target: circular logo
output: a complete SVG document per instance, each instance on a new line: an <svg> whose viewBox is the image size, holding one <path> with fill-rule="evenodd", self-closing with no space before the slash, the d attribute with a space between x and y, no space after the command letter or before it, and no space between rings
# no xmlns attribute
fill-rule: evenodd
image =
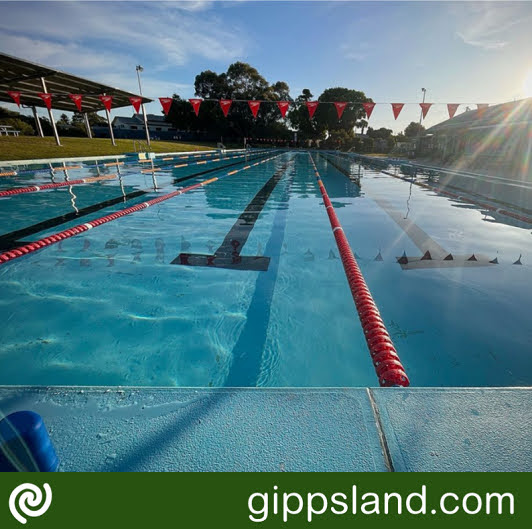
<svg viewBox="0 0 532 529"><path fill-rule="evenodd" d="M44 495L44 499L41 489L36 485L29 483L23 483L15 488L12 492L9 499L9 506L11 513L16 520L25 525L27 520L23 515L30 517L37 517L41 516L49 509L52 499L52 490L48 483L43 483Z"/></svg>

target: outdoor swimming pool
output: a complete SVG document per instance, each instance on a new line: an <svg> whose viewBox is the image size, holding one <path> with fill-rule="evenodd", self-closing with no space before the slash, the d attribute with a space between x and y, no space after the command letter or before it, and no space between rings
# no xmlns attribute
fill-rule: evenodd
<svg viewBox="0 0 532 529"><path fill-rule="evenodd" d="M197 165L177 168L159 159L154 164L163 170L150 173L151 163L104 167L88 161L67 173L70 180L116 173L115 178L0 198L0 240L4 251L202 181L224 175L219 180L0 265L1 315L0 385L80 385L326 387L376 386L377 380L307 151L269 151ZM419 177L426 187L393 176L394 170L358 165L353 157L313 152L314 159L337 214L413 386L515 386L532 384L532 327L529 320L532 301L531 224L486 209L476 203L435 193L429 178ZM50 170L40 169L0 179L0 190L50 183ZM185 159L182 163L209 160L209 156ZM55 171L54 181L64 181L65 172ZM265 160L262 164L241 171L246 165ZM419 260L428 249L432 259ZM402 264L396 261L404 253L408 259Z"/></svg>

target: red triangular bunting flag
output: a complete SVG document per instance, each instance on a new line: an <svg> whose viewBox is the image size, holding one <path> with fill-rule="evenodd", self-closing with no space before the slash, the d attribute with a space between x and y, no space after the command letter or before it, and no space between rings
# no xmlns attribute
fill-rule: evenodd
<svg viewBox="0 0 532 529"><path fill-rule="evenodd" d="M8 91L7 94L12 98L19 108L20 108L20 99L21 93L17 91Z"/></svg>
<svg viewBox="0 0 532 529"><path fill-rule="evenodd" d="M138 114L140 111L140 107L142 102L142 98L140 97L135 96L133 97L129 97L129 100L132 105L133 106L136 113Z"/></svg>
<svg viewBox="0 0 532 529"><path fill-rule="evenodd" d="M318 101L306 101L306 106L307 106L310 118L312 119L313 116L319 103Z"/></svg>
<svg viewBox="0 0 532 529"><path fill-rule="evenodd" d="M254 118L256 119L260 106L260 101L248 101L248 104L252 113Z"/></svg>
<svg viewBox="0 0 532 529"><path fill-rule="evenodd" d="M422 115L424 120L429 110L432 105L432 103L420 103L420 106L422 110Z"/></svg>
<svg viewBox="0 0 532 529"><path fill-rule="evenodd" d="M368 103L363 103L362 105L365 111L367 118L369 119L372 113L375 106L375 103L371 102L366 102Z"/></svg>
<svg viewBox="0 0 532 529"><path fill-rule="evenodd" d="M69 98L74 102L79 112L82 112L82 95L80 94L68 94Z"/></svg>
<svg viewBox="0 0 532 529"><path fill-rule="evenodd" d="M394 118L397 119L404 105L405 104L399 103L391 103L393 112Z"/></svg>
<svg viewBox="0 0 532 529"><path fill-rule="evenodd" d="M486 104L477 104L478 113L478 117L480 118L484 115L486 108L490 105Z"/></svg>
<svg viewBox="0 0 532 529"><path fill-rule="evenodd" d="M112 101L113 97L109 95L101 95L99 96L98 96L100 100L103 104L105 108L109 113L111 110Z"/></svg>
<svg viewBox="0 0 532 529"><path fill-rule="evenodd" d="M334 107L335 105L338 117L339 121L340 120L347 104L346 102L334 102Z"/></svg>
<svg viewBox="0 0 532 529"><path fill-rule="evenodd" d="M219 102L220 106L225 117L227 117L228 113L232 103L232 100L226 99L221 99Z"/></svg>
<svg viewBox="0 0 532 529"><path fill-rule="evenodd" d="M290 103L289 101L278 101L277 104L283 118L285 118L286 113L289 107Z"/></svg>
<svg viewBox="0 0 532 529"><path fill-rule="evenodd" d="M451 120L454 116L456 112L459 105L460 104L447 104L448 111L449 115L449 117Z"/></svg>
<svg viewBox="0 0 532 529"><path fill-rule="evenodd" d="M46 106L49 111L51 108L51 104L52 94L46 93L39 93L38 96L42 99Z"/></svg>
<svg viewBox="0 0 532 529"><path fill-rule="evenodd" d="M199 109L202 102L202 99L198 99L192 98L193 99L189 99L189 101L191 104L196 115L197 117L199 114Z"/></svg>
<svg viewBox="0 0 532 529"><path fill-rule="evenodd" d="M163 112L167 116L169 112L173 101L173 98L167 97L161 97L163 98L159 98L159 100L162 106Z"/></svg>

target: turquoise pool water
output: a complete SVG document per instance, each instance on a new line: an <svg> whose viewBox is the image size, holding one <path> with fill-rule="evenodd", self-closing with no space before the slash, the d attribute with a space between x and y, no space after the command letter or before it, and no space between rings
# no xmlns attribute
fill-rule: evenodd
<svg viewBox="0 0 532 529"><path fill-rule="evenodd" d="M0 266L0 317L2 321L0 359L0 384L71 385L226 386L376 386L376 378L307 151L248 155L258 160L278 154L276 158L187 193ZM532 328L529 315L532 302L532 265L531 225L501 217L465 200L453 200L340 155L312 153L323 181L413 386L511 386L532 384ZM246 165L246 159L232 160L142 174L147 165L123 165L120 178L0 199L0 239L5 247L39 238ZM0 180L0 189L50 182L50 172L43 171ZM435 258L430 267L418 260L427 248L441 248L455 256L452 267ZM233 268L204 266L208 256L238 250ZM72 179L98 175L92 161L67 174ZM404 253L421 268L402 267L396 260ZM107 167L100 172L117 173L116 167ZM479 262L465 262L474 253ZM54 180L61 181L65 174L57 172Z"/></svg>

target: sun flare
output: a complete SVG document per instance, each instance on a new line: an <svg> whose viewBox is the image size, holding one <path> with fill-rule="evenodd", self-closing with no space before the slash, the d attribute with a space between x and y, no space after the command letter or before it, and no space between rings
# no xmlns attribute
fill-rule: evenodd
<svg viewBox="0 0 532 529"><path fill-rule="evenodd" d="M532 68L527 74L524 80L523 85L523 92L525 97L532 97Z"/></svg>

